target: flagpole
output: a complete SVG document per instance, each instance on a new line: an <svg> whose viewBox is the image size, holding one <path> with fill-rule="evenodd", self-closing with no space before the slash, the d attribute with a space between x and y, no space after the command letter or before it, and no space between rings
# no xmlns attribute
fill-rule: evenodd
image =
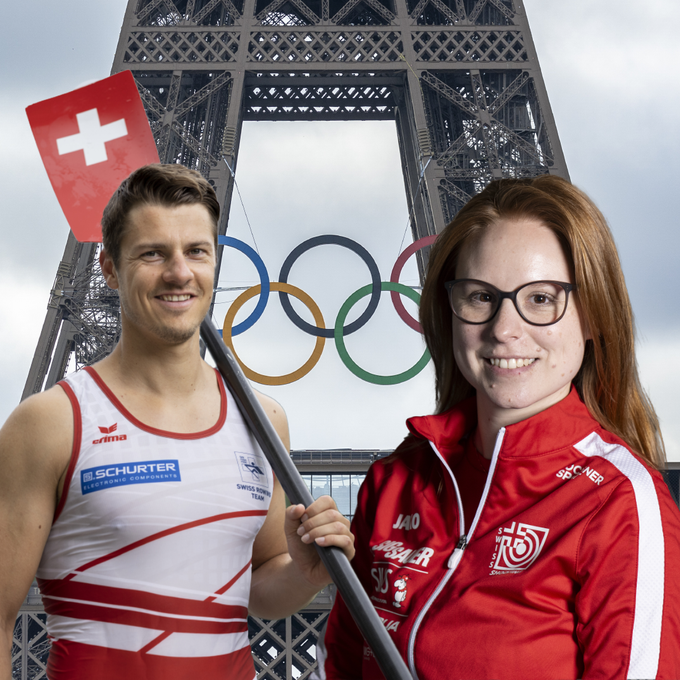
<svg viewBox="0 0 680 680"><path fill-rule="evenodd" d="M290 501L295 504L303 504L306 508L313 502L313 498L294 465L289 454L265 413L231 351L224 344L208 315L201 324L201 336L226 382L245 420L267 458ZM335 547L322 547L315 545L321 559L341 594L355 622L372 650L385 677L389 680L413 680L411 675L343 551Z"/></svg>

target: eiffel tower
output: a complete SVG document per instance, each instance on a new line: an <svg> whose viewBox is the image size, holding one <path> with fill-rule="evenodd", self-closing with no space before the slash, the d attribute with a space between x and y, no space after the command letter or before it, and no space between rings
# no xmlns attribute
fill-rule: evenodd
<svg viewBox="0 0 680 680"><path fill-rule="evenodd" d="M226 234L243 121L395 120L398 137L413 240L440 232L469 198L495 178L536 176L547 173L568 175L522 0L129 0L111 73L131 70L143 99L162 163L182 163L201 172L213 185L222 206L219 234ZM119 307L116 293L105 286L96 262L97 244L79 244L70 234L51 292L46 317L22 397L53 386L68 370L97 362L111 351L119 335ZM251 621L251 640L259 678L307 678L314 664L313 648L331 602L326 592L306 610L282 622ZM36 592L31 592L16 624L14 661L18 677L43 677L44 619ZM360 477L380 451L324 452L306 451L293 453L303 475L331 478L335 471ZM420 253L419 267L423 275L426 254Z"/></svg>

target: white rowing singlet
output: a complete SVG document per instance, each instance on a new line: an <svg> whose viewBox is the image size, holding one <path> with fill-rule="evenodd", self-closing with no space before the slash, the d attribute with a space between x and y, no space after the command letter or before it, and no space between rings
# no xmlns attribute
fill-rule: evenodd
<svg viewBox="0 0 680 680"><path fill-rule="evenodd" d="M150 428L131 415L90 367L60 383L72 402L74 417L74 445L62 495L37 574L47 616L47 628L53 644L47 672L50 680L112 680L124 677L157 680L214 679L253 680L255 673L246 629L253 541L267 514L273 488L273 473L218 373L221 407L218 423L206 431L187 435Z"/></svg>

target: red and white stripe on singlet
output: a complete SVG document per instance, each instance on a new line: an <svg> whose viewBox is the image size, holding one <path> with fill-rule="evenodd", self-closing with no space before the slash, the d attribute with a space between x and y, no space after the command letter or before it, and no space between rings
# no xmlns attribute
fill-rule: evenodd
<svg viewBox="0 0 680 680"><path fill-rule="evenodd" d="M171 433L144 425L125 409L92 368L85 368L60 383L72 402L74 417L74 444L63 492L37 574L46 611L48 632L53 642L47 676L52 679L113 680L125 675L148 680L219 678L250 680L256 677L246 630L253 541L267 514L273 488L273 473L219 376L221 407L218 423L206 431L190 434Z"/></svg>

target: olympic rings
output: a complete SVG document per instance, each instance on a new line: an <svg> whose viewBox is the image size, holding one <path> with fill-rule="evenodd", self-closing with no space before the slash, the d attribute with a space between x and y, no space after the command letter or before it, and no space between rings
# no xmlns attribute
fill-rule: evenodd
<svg viewBox="0 0 680 680"><path fill-rule="evenodd" d="M259 293L261 288L257 284L239 295L231 305L224 320L223 329L223 339L226 345L231 349L244 372L248 378L261 384L272 385L279 385L288 384L297 380L309 373L319 360L322 354L326 338L318 336L312 354L302 367L288 374L280 376L268 376L257 373L246 366L238 356L233 345L230 329L236 314L245 302ZM321 311L311 297L301 289L286 283L274 282L270 284L272 290L285 292L293 295L302 301L311 311L317 326L324 328L325 324Z"/></svg>
<svg viewBox="0 0 680 680"><path fill-rule="evenodd" d="M372 289L372 285L367 285L353 293L342 306L337 316L334 331L334 335L337 351L343 362L356 376L368 382L384 385L392 385L407 381L419 373L429 362L431 357L427 348L418 362L404 372L389 376L383 376L371 373L358 366L350 357L345 347L342 330L345 319L349 311L356 302L370 293ZM416 302L420 301L420 295L403 284L391 282L381 282L381 291L387 290L403 294Z"/></svg>
<svg viewBox="0 0 680 680"><path fill-rule="evenodd" d="M382 291L390 291L393 304L399 316L410 328L422 332L420 325L404 308L400 295L405 295L418 304L421 295L398 281L405 263L414 252L434 242L436 236L424 237L407 247L398 257L392 270L390 282L381 282L379 270L374 260L365 248L349 238L336 235L324 235L309 239L295 248L284 261L280 273L281 282L270 282L268 273L260 256L249 246L236 238L219 235L218 243L239 250L253 262L259 274L260 284L250 288L236 298L229 308L223 323L223 341L232 349L247 378L265 385L283 385L299 380L312 370L322 355L326 338L333 338L340 358L350 371L361 379L375 384L392 385L407 381L419 373L429 363L430 355L427 348L417 363L407 370L395 375L383 376L371 373L360 367L350 358L344 343L344 336L352 333L364 326L376 310ZM240 360L233 346L233 337L251 328L262 316L272 290L278 292L284 310L291 321L303 331L316 337L315 347L309 359L298 369L282 376L269 376L252 371ZM360 256L366 264L371 275L372 283L361 288L347 298L339 310L333 329L327 329L320 309L308 294L287 282L293 264L303 253L312 248L326 243L348 248ZM246 301L259 294L260 298L254 310L243 322L232 328L237 313ZM302 320L292 307L289 295L295 296L305 304L311 312L316 326ZM361 299L370 294L371 298L365 311L353 322L345 326L344 323L351 308Z"/></svg>
<svg viewBox="0 0 680 680"><path fill-rule="evenodd" d="M352 333L363 327L373 315L378 305L381 291L380 286L381 280L379 270L375 261L365 248L351 239L336 235L323 235L309 239L298 246L291 252L283 264L279 276L280 281L286 283L293 264L303 253L312 248L320 245L333 244L348 248L359 255L367 265L372 279L371 298L367 307L360 317L343 329L343 335ZM334 329L322 329L313 326L301 319L293 309L287 294L282 292L280 296L282 307L291 321L300 329L310 334L320 337L330 338L334 337Z"/></svg>
<svg viewBox="0 0 680 680"><path fill-rule="evenodd" d="M257 252L247 244L237 239L223 235L218 235L218 244L234 248L245 254L254 264L258 272L260 279L260 289L262 293L255 308L248 318L230 330L232 336L238 335L252 327L259 319L263 313L268 301L270 289L270 283L268 273L263 261Z"/></svg>
<svg viewBox="0 0 680 680"><path fill-rule="evenodd" d="M390 276L390 282L398 284L400 275L404 265L410 256L418 250L430 245L436 240L437 235L421 238L406 248L400 255L396 261ZM422 334L422 328L419 322L410 315L406 310L397 292L393 290L391 293L391 298L396 311L401 319L411 328Z"/></svg>

